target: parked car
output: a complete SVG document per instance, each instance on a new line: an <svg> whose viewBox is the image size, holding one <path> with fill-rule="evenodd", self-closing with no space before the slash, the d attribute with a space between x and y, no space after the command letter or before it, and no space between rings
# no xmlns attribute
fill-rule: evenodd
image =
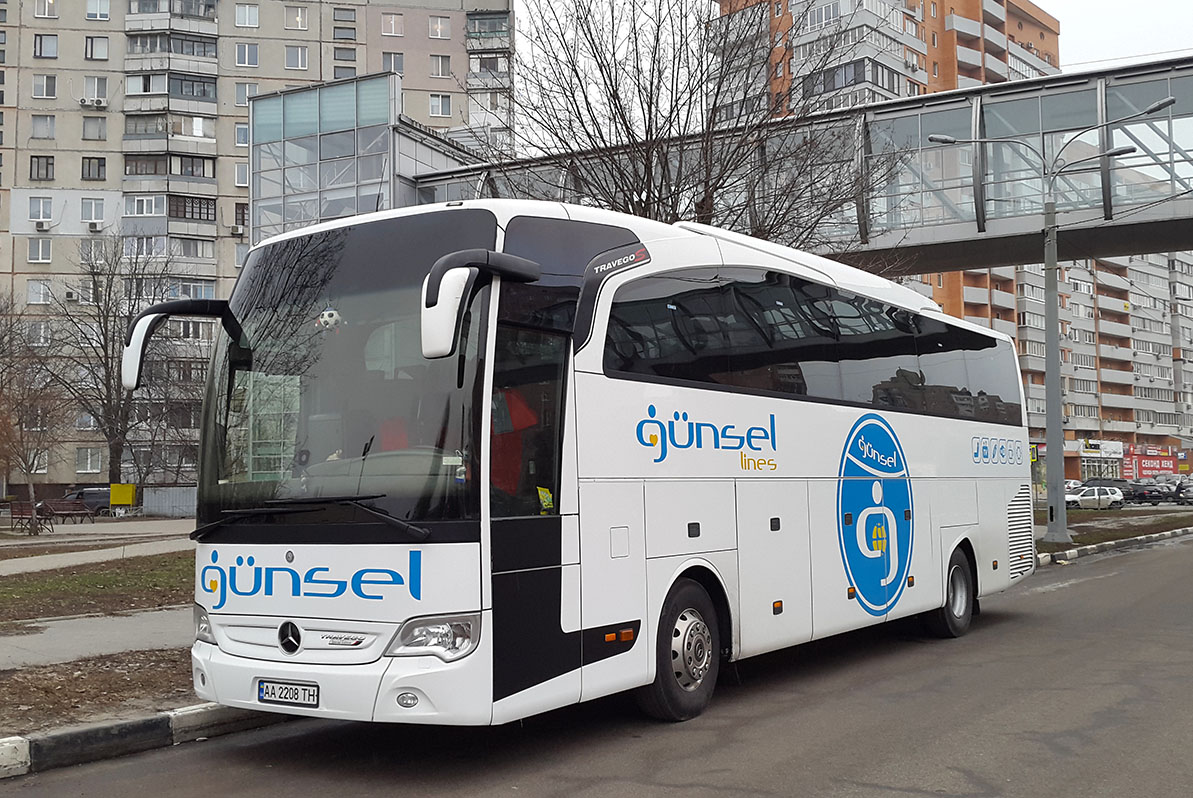
<svg viewBox="0 0 1193 798"><path fill-rule="evenodd" d="M69 491L61 498L65 500L82 500L87 508L97 515L106 516L110 514L110 488L104 487L92 487L90 488L81 488Z"/></svg>
<svg viewBox="0 0 1193 798"><path fill-rule="evenodd" d="M1137 501L1136 493L1132 485L1128 480L1120 478L1100 477L1086 480L1081 487L1091 487L1116 488L1121 492L1122 496L1125 501Z"/></svg>
<svg viewBox="0 0 1193 798"><path fill-rule="evenodd" d="M1065 480L1064 484L1064 488L1066 492L1070 492L1074 491L1082 486L1082 482L1079 480Z"/></svg>
<svg viewBox="0 0 1193 798"><path fill-rule="evenodd" d="M1156 506L1162 501L1168 501L1172 498L1165 489L1155 484L1136 483L1132 486L1134 493L1134 501L1138 503L1146 503Z"/></svg>
<svg viewBox="0 0 1193 798"><path fill-rule="evenodd" d="M1091 509L1104 509L1121 507L1124 500L1123 494L1119 490L1106 487L1083 487L1072 493L1066 494L1066 506L1070 508Z"/></svg>

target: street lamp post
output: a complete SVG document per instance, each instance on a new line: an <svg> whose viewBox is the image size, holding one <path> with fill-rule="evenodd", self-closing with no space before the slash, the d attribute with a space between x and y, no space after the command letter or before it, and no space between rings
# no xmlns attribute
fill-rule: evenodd
<svg viewBox="0 0 1193 798"><path fill-rule="evenodd" d="M1138 113L1089 126L1069 138L1050 161L1040 149L1025 141L1009 139L998 142L1023 146L1035 155L1040 164L1043 195L1043 226L1046 305L1045 318L1046 467L1048 518L1045 542L1072 543L1068 529L1064 485L1064 448L1059 317L1060 297L1059 293L1057 232L1058 228L1055 195L1055 182L1066 169L1089 161L1131 154L1137 150L1133 145L1119 146L1067 164L1061 157L1068 146L1090 131L1156 113L1173 105L1177 100L1171 96L1153 103ZM981 144L996 143L990 139L961 139L941 134L931 134L927 137L930 142L940 144L976 143Z"/></svg>

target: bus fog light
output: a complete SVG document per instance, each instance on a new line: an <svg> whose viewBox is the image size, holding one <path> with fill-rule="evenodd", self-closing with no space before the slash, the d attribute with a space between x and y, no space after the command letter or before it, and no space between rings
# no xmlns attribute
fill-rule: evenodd
<svg viewBox="0 0 1193 798"><path fill-rule="evenodd" d="M193 608L194 635L195 640L213 644L218 644L213 633L208 613L202 606L195 604Z"/></svg>
<svg viewBox="0 0 1193 798"><path fill-rule="evenodd" d="M418 704L419 700L415 694L408 692L402 692L395 698L398 705L404 708L413 708Z"/></svg>
<svg viewBox="0 0 1193 798"><path fill-rule="evenodd" d="M474 650L479 640L480 632L480 614L459 615L417 618L409 620L402 626L386 653L391 656L411 656L432 654L445 661L453 661L466 656Z"/></svg>

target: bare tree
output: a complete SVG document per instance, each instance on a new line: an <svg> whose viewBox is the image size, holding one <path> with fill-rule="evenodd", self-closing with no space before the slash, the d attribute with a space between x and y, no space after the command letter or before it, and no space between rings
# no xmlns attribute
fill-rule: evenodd
<svg viewBox="0 0 1193 798"><path fill-rule="evenodd" d="M44 342L40 337L41 328L36 328L37 339L30 340L29 320L19 311L10 295L0 296L0 458L7 473L19 473L25 480L28 500L32 506L32 529L38 529L35 484L38 476L48 471L54 445L61 437L68 412L68 404L60 391L46 372L36 345Z"/></svg>
<svg viewBox="0 0 1193 798"><path fill-rule="evenodd" d="M171 423L177 419L179 406L197 407L206 346L213 334L213 324L207 320L175 319L165 335L154 336L145 354L145 369L163 377L149 381L135 394L122 388L121 367L125 334L131 320L142 310L155 303L188 296L190 285L165 247L165 236L124 235L119 232L80 241L77 279L51 294L47 308L48 342L39 352L39 362L51 381L77 410L89 415L97 432L106 441L108 482L121 482L126 449L134 447L152 456L132 459L132 473L140 483L162 465L157 453ZM189 364L186 380L170 381L173 364Z"/></svg>
<svg viewBox="0 0 1193 798"><path fill-rule="evenodd" d="M856 230L856 199L886 181L898 158L860 158L860 127L846 114L824 114L833 105L852 103L861 65L849 62L852 50L874 30L853 24L851 13L827 21L797 12L793 29L783 36L793 49L776 49L770 21L771 4L724 3L725 15L717 4L677 0L526 0L522 11L512 107L519 161L505 160L494 150L488 194L576 200L670 223L685 219L723 226L783 244L812 248L847 245Z"/></svg>

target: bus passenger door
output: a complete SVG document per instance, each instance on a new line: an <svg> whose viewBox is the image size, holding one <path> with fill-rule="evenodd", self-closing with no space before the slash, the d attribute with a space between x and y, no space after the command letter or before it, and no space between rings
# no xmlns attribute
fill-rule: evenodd
<svg viewBox="0 0 1193 798"><path fill-rule="evenodd" d="M808 641L812 633L812 582L809 543L807 482L782 480L737 480L736 487L739 580L740 656L745 657Z"/></svg>

